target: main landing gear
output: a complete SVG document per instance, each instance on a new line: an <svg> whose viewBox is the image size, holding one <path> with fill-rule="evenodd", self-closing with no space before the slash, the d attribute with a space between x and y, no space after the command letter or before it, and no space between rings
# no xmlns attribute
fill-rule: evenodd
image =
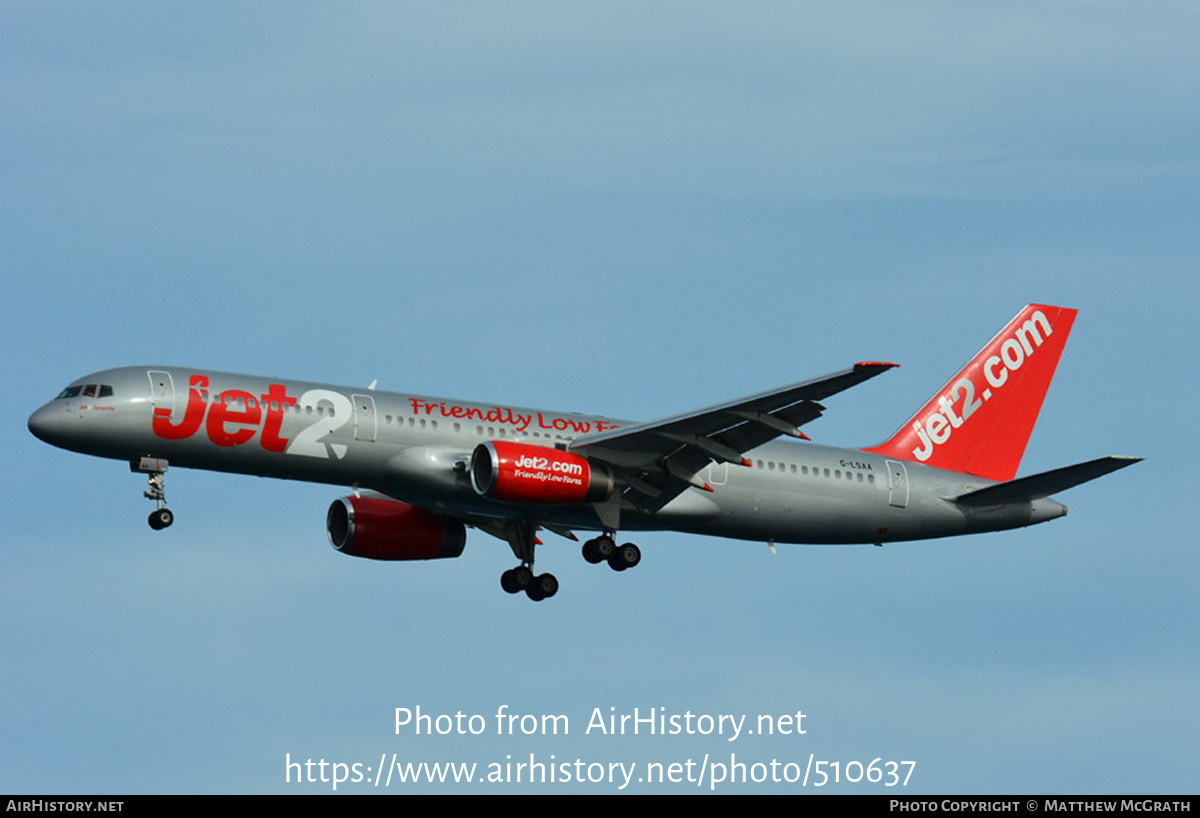
<svg viewBox="0 0 1200 818"><path fill-rule="evenodd" d="M148 474L148 488L144 491L143 496L155 502L157 508L149 515L148 524L154 530L161 530L171 526L174 521L174 516L172 511L166 507L165 488L165 472L167 468L167 461L148 457L130 464L132 471Z"/></svg>
<svg viewBox="0 0 1200 818"><path fill-rule="evenodd" d="M510 594L525 593L532 601L540 601L552 597L558 592L559 584L556 577L551 573L535 574L533 568L537 525L531 520L512 520L505 524L503 534L521 564L502 573L500 583L503 590ZM593 565L606 561L612 570L620 572L638 565L641 560L641 552L638 546L632 543L627 543L617 546L614 539L615 531L607 530L599 536L588 540L582 545L582 553L585 560Z"/></svg>
<svg viewBox="0 0 1200 818"><path fill-rule="evenodd" d="M553 574L547 573L535 575L533 571L534 551L537 542L536 533L536 524L528 520L511 520L505 525L503 533L521 564L502 573L501 578L501 588L509 594L524 592L532 601L541 601L555 595L559 588L558 580Z"/></svg>
<svg viewBox="0 0 1200 818"><path fill-rule="evenodd" d="M586 541L582 548L582 554L585 560L592 564L607 562L612 570L620 572L640 564L641 554L639 547L632 543L627 543L617 546L609 531L600 536Z"/></svg>
<svg viewBox="0 0 1200 818"><path fill-rule="evenodd" d="M501 586L507 593L514 594L524 591L528 598L534 601L540 601L552 597L557 593L559 586L557 578L551 573L535 575L531 565L523 564L501 573Z"/></svg>

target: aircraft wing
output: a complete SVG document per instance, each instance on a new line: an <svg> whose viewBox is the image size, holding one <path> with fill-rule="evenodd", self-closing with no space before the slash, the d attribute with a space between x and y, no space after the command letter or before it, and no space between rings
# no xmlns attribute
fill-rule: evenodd
<svg viewBox="0 0 1200 818"><path fill-rule="evenodd" d="M805 438L797 428L821 415L824 409L818 401L863 382L897 365L883 362L863 362L841 371L693 411L577 438L568 448L572 452L613 465L625 500L646 511L656 511L690 486L712 490L695 476L712 461L749 465L743 454L782 434Z"/></svg>

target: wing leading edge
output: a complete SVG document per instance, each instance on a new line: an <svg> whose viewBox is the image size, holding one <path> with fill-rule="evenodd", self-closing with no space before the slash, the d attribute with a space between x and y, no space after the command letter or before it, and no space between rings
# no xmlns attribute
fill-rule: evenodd
<svg viewBox="0 0 1200 818"><path fill-rule="evenodd" d="M798 427L820 416L824 410L819 401L867 380L897 365L884 362L860 362L845 370L681 414L580 437L567 447L572 452L609 463L616 469L619 482L624 486L621 497L637 508L652 512L660 509L689 487L712 490L695 476L712 461L749 465L743 454L781 435L805 438Z"/></svg>

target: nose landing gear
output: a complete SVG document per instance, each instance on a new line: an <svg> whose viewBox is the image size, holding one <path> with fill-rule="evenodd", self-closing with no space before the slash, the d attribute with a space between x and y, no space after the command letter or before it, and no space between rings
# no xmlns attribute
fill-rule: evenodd
<svg viewBox="0 0 1200 818"><path fill-rule="evenodd" d="M141 460L130 464L131 471L148 474L148 488L143 492L143 496L155 502L157 508L149 515L148 522L150 528L157 531L171 526L174 521L174 516L172 511L166 507L165 486L165 475L168 465L168 461L155 458L143 457Z"/></svg>

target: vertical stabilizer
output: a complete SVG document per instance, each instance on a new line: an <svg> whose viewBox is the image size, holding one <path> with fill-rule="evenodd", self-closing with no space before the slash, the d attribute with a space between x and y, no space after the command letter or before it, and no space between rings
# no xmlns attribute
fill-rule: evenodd
<svg viewBox="0 0 1200 818"><path fill-rule="evenodd" d="M1032 304L1027 306L887 442L865 451L1001 481L1014 478L1077 313L1076 309Z"/></svg>

